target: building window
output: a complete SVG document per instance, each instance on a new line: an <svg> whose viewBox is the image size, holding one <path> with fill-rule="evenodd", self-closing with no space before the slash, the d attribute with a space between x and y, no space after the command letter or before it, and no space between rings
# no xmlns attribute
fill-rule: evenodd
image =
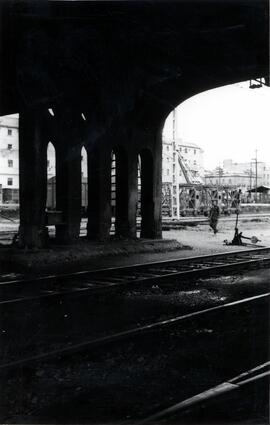
<svg viewBox="0 0 270 425"><path fill-rule="evenodd" d="M7 147L8 150L11 150L12 148L12 144L8 144Z"/></svg>
<svg viewBox="0 0 270 425"><path fill-rule="evenodd" d="M175 180L175 175L173 175L173 183L175 183L176 179Z"/></svg>
<svg viewBox="0 0 270 425"><path fill-rule="evenodd" d="M174 151L173 156L173 160L175 163L176 157L176 155Z"/></svg>
<svg viewBox="0 0 270 425"><path fill-rule="evenodd" d="M47 169L50 165L50 160L47 160ZM81 158L82 158L82 157L81 156Z"/></svg>
<svg viewBox="0 0 270 425"><path fill-rule="evenodd" d="M175 173L175 164L173 164L173 173Z"/></svg>
<svg viewBox="0 0 270 425"><path fill-rule="evenodd" d="M173 194L176 195L176 186L173 186Z"/></svg>
<svg viewBox="0 0 270 425"><path fill-rule="evenodd" d="M180 146L180 152L182 152L182 148Z"/></svg>
<svg viewBox="0 0 270 425"><path fill-rule="evenodd" d="M8 136L11 136L12 134L12 130L10 129L8 129Z"/></svg>
<svg viewBox="0 0 270 425"><path fill-rule="evenodd" d="M167 157L167 161L168 163L170 159L168 158L170 157Z"/></svg>
<svg viewBox="0 0 270 425"><path fill-rule="evenodd" d="M8 178L7 180L7 184L8 186L12 186L13 184L13 178Z"/></svg>
<svg viewBox="0 0 270 425"><path fill-rule="evenodd" d="M185 153L188 153L188 149L186 147L185 149Z"/></svg>
<svg viewBox="0 0 270 425"><path fill-rule="evenodd" d="M13 167L13 160L8 160L8 167Z"/></svg>
<svg viewBox="0 0 270 425"><path fill-rule="evenodd" d="M196 149L194 149L194 155L196 155Z"/></svg>
<svg viewBox="0 0 270 425"><path fill-rule="evenodd" d="M167 146L167 151L169 151L169 146Z"/></svg>
<svg viewBox="0 0 270 425"><path fill-rule="evenodd" d="M167 169L167 177L169 174L169 169Z"/></svg>
<svg viewBox="0 0 270 425"><path fill-rule="evenodd" d="M194 160L194 165L196 165L196 160Z"/></svg>

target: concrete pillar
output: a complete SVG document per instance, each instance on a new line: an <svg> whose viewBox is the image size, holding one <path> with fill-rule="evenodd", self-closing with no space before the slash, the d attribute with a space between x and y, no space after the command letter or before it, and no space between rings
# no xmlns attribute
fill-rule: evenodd
<svg viewBox="0 0 270 425"><path fill-rule="evenodd" d="M100 148L88 150L88 215L87 234L87 238L91 240L106 240L110 236L111 218L111 149L103 147L102 152Z"/></svg>
<svg viewBox="0 0 270 425"><path fill-rule="evenodd" d="M116 149L116 220L115 222L116 236L119 236L129 238L136 238L136 217L138 193L137 180L138 168L137 170L138 162L137 155L130 151L127 154L123 151L119 150L118 153Z"/></svg>
<svg viewBox="0 0 270 425"><path fill-rule="evenodd" d="M154 229L154 210L153 187L153 180L154 176L153 171L153 159L151 151L147 149L143 149L140 154L141 160L141 238L155 238Z"/></svg>
<svg viewBox="0 0 270 425"><path fill-rule="evenodd" d="M59 120L56 144L56 206L57 210L62 211L63 224L56 226L56 238L58 243L66 244L73 243L79 238L81 218L81 141L79 136L80 126L73 120L65 119L65 115Z"/></svg>
<svg viewBox="0 0 270 425"><path fill-rule="evenodd" d="M129 237L129 224L128 220L129 216L128 211L128 202L129 198L128 194L129 184L129 176L128 157L126 151L121 147L114 150L116 158L116 199L115 222L115 232L116 236Z"/></svg>
<svg viewBox="0 0 270 425"><path fill-rule="evenodd" d="M20 173L19 177L20 181L20 219L19 242L22 247L37 248L43 247L46 243L45 213L47 190L47 143L46 136L42 122L42 115L40 111L23 109L25 110L20 111L19 122L19 169Z"/></svg>
<svg viewBox="0 0 270 425"><path fill-rule="evenodd" d="M142 218L141 227L141 238L162 238L162 221L161 210L162 188L162 129L157 132L153 131L146 139L145 145L149 146L140 152L141 160L141 214Z"/></svg>
<svg viewBox="0 0 270 425"><path fill-rule="evenodd" d="M127 210L127 222L128 226L127 231L127 236L132 238L136 238L137 234L137 225L136 221L137 213L138 191L138 157L137 152L132 152L130 149L128 160L128 194L127 203L128 201Z"/></svg>
<svg viewBox="0 0 270 425"><path fill-rule="evenodd" d="M154 152L153 175L154 175L153 180L153 203L154 201L153 210L153 237L158 239L162 238L162 132L163 126L161 126L156 133L155 139Z"/></svg>

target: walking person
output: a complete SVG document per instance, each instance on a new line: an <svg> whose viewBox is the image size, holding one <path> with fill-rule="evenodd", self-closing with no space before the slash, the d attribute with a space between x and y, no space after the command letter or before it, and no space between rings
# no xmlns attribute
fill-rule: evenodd
<svg viewBox="0 0 270 425"><path fill-rule="evenodd" d="M212 229L213 229L215 235L218 232L217 227L219 215L220 213L219 208L217 204L217 201L213 201L212 204L212 206L210 210L209 217L209 224Z"/></svg>

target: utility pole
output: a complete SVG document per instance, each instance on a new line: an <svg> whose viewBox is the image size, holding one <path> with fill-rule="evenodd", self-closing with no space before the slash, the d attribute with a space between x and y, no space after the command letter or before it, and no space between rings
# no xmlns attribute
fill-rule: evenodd
<svg viewBox="0 0 270 425"><path fill-rule="evenodd" d="M255 203L257 203L257 196L258 180L258 165L257 152L257 148L255 151L255 158L251 159L254 161L255 161Z"/></svg>
<svg viewBox="0 0 270 425"><path fill-rule="evenodd" d="M257 204L257 185L258 187L257 182L258 175L257 164L258 164L257 157L257 148L255 151L255 201Z"/></svg>
<svg viewBox="0 0 270 425"><path fill-rule="evenodd" d="M223 171L220 165L219 164L218 171L218 178L219 184L218 184L220 188L221 184L221 176L223 175Z"/></svg>
<svg viewBox="0 0 270 425"><path fill-rule="evenodd" d="M252 173L253 175L252 170L252 162L250 162L250 191L252 188Z"/></svg>
<svg viewBox="0 0 270 425"><path fill-rule="evenodd" d="M173 141L175 144L176 136L176 111L174 108L173 113Z"/></svg>

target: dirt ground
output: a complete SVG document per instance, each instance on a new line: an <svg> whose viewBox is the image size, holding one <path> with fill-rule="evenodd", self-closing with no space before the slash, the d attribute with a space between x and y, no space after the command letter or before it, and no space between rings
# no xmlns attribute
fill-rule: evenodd
<svg viewBox="0 0 270 425"><path fill-rule="evenodd" d="M192 254L190 251L188 255L200 255L235 250L239 247L228 246L224 245L224 240L232 241L234 233L235 222L220 220L218 224L218 232L216 236L207 224L203 224L195 226L187 226L177 230L163 231L163 238L175 239L183 244L193 247ZM243 232L243 235L249 237L255 236L262 241L257 243L257 246L270 246L270 218L265 217L263 218L253 218L245 220L241 220L238 225L239 231ZM248 239L246 242L250 242Z"/></svg>
<svg viewBox="0 0 270 425"><path fill-rule="evenodd" d="M61 248L44 250L44 252L20 253L21 260L16 259L16 261L20 266L17 271L21 270L27 270L35 265L39 270L41 265L53 267L58 267L56 259L61 257L61 270L63 265L73 268L78 266L82 267L81 260L86 260L87 266L93 268L122 266L144 262L150 262L171 259L225 252L230 252L255 247L266 246L270 246L270 217L249 217L246 218L242 217L238 225L239 231L243 232L243 235L249 237L255 236L261 241L254 245L250 245L241 247L237 246L226 246L224 240L232 241L234 233L235 221L232 216L228 219L220 218L218 225L218 232L215 236L207 223L189 226L184 226L178 229L174 229L163 231L163 240L149 240L133 241L123 240L115 241L111 244L90 243L83 240L75 246L70 246L63 249L62 258L60 254ZM18 223L9 223L2 221L0 223L0 236L6 238L5 232L16 231L18 227ZM85 219L82 223L82 233L85 232ZM1 240L1 243L10 244L11 239L5 242ZM143 246L147 244L147 249Z"/></svg>

